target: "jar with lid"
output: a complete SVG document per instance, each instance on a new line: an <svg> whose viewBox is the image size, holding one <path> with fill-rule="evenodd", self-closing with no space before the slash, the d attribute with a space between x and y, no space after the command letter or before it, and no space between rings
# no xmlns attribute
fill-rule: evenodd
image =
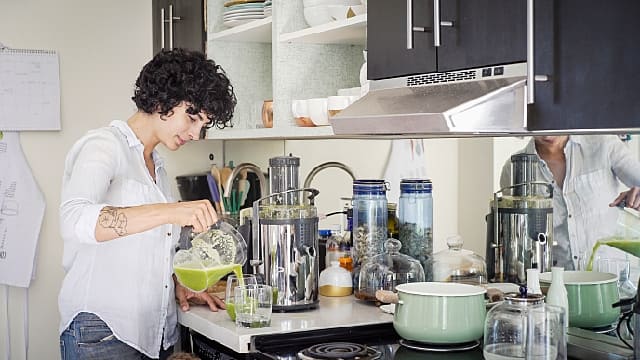
<svg viewBox="0 0 640 360"><path fill-rule="evenodd" d="M384 290L395 291L396 285L412 282L420 282L424 281L425 277L424 271L420 262L406 255L400 253L401 244L397 239L389 238L384 244L385 252L371 257L366 263L362 264L359 273L357 287L355 291L355 297L362 300L371 301L377 301L374 293L378 290Z"/></svg>
<svg viewBox="0 0 640 360"><path fill-rule="evenodd" d="M399 239L402 244L402 253L410 256L420 261L425 271L427 282L432 280L431 260L433 252L433 215L432 182L428 179L402 179L400 183L400 192L398 212L399 230Z"/></svg>
<svg viewBox="0 0 640 360"><path fill-rule="evenodd" d="M487 283L486 261L482 257L469 250L463 249L463 240L461 236L457 235L446 238L448 249L443 250L433 255L433 281L451 282L464 283L472 285L481 285Z"/></svg>
<svg viewBox="0 0 640 360"><path fill-rule="evenodd" d="M353 209L353 226L352 235L354 262L355 267L360 265L366 263L368 259L383 252L383 244L387 237L388 214L386 193L387 189L387 183L383 180L354 180L353 185L353 195L352 199Z"/></svg>
<svg viewBox="0 0 640 360"><path fill-rule="evenodd" d="M484 359L567 359L566 344L566 338L564 327L566 316L564 309L544 303L544 296L540 294L526 294L526 287L521 287L521 293L508 293L504 295L504 300L490 309L486 315L483 348Z"/></svg>

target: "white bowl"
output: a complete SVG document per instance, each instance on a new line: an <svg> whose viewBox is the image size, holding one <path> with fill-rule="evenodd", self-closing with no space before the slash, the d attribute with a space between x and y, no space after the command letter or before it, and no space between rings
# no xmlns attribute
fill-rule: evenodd
<svg viewBox="0 0 640 360"><path fill-rule="evenodd" d="M305 20L310 27L317 26L334 20L329 12L329 6L325 5L320 5L322 6L318 6L306 7L304 9L304 16Z"/></svg>
<svg viewBox="0 0 640 360"><path fill-rule="evenodd" d="M357 5L361 4L361 0L303 0L303 5L305 8L308 7L324 5Z"/></svg>

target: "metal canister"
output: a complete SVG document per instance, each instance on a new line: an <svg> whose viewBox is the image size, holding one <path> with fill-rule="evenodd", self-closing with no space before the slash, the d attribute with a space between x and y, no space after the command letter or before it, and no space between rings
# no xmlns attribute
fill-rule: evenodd
<svg viewBox="0 0 640 360"><path fill-rule="evenodd" d="M420 262L424 269L427 281L432 280L432 266L431 262L433 251L433 213L432 182L428 179L402 179L400 183L400 187L399 210L398 214L399 222L399 239L402 245L401 252L416 259Z"/></svg>

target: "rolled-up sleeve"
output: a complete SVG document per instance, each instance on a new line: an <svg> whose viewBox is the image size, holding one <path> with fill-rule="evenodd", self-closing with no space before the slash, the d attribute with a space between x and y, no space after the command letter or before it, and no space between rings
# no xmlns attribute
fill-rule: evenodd
<svg viewBox="0 0 640 360"><path fill-rule="evenodd" d="M631 151L626 146L626 145L615 136L611 136L608 140L611 143L609 156L613 172L620 181L629 187L640 186L640 162L636 160Z"/></svg>
<svg viewBox="0 0 640 360"><path fill-rule="evenodd" d="M118 152L117 139L109 131L102 131L86 136L73 146L66 159L62 185L60 212L60 221L61 233L64 240L80 244L93 244L97 243L95 236L96 223L101 209L108 205L105 201L106 195L109 190L109 186L117 170L118 160Z"/></svg>

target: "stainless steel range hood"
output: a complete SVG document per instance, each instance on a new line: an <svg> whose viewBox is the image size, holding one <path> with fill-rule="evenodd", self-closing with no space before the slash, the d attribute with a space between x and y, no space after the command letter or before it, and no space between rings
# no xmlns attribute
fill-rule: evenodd
<svg viewBox="0 0 640 360"><path fill-rule="evenodd" d="M526 63L496 66L445 73L436 73L373 81L370 84L370 91L363 97L330 119L335 135L422 135L445 136L522 134L527 132L526 109Z"/></svg>

